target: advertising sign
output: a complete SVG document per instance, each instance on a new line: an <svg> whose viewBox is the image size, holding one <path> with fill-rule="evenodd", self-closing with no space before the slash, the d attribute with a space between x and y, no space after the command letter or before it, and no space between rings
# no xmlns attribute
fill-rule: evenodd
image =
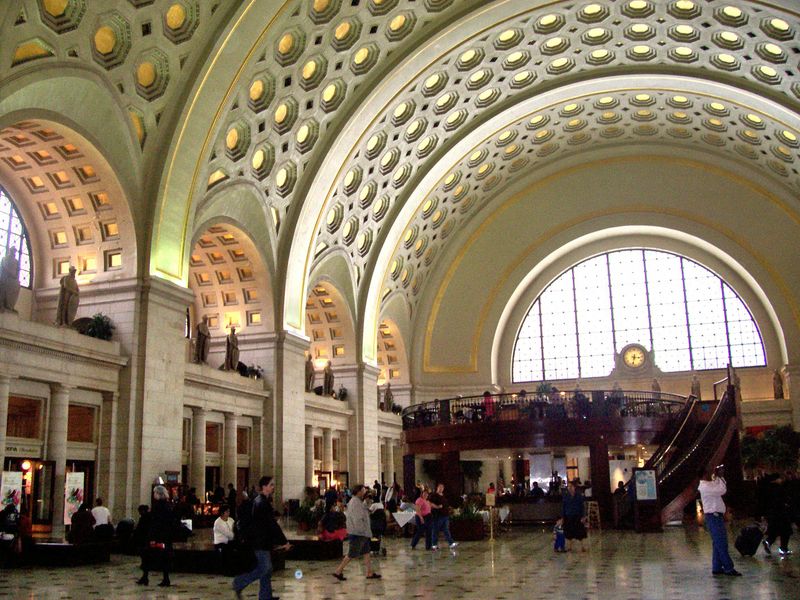
<svg viewBox="0 0 800 600"><path fill-rule="evenodd" d="M71 518L74 513L77 512L85 497L84 482L85 473L81 472L66 472L65 490L64 519L65 525L71 525Z"/></svg>
<svg viewBox="0 0 800 600"><path fill-rule="evenodd" d="M6 471L2 473L2 480L0 483L0 511L8 504L13 504L18 512L21 510L23 479L23 473L14 471Z"/></svg>

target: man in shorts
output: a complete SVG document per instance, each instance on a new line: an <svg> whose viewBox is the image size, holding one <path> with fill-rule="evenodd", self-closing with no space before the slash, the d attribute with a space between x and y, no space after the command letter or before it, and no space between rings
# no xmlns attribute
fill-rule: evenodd
<svg viewBox="0 0 800 600"><path fill-rule="evenodd" d="M349 545L348 553L332 576L341 581L345 581L346 577L342 573L351 560L364 556L367 574L366 579L380 579L381 575L372 570L370 551L371 530L369 512L364 500L368 490L365 486L358 484L353 489L353 495L347 505L346 516Z"/></svg>

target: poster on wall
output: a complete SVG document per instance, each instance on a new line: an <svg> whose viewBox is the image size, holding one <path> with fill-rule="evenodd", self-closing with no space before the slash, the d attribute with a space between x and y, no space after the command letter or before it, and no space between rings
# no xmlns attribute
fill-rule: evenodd
<svg viewBox="0 0 800 600"><path fill-rule="evenodd" d="M66 472L65 492L64 519L65 525L71 525L71 516L78 510L84 499L84 478L85 474L82 472Z"/></svg>
<svg viewBox="0 0 800 600"><path fill-rule="evenodd" d="M4 509L8 504L13 504L19 513L21 507L23 478L23 473L14 471L3 471L0 485L0 510Z"/></svg>
<svg viewBox="0 0 800 600"><path fill-rule="evenodd" d="M649 469L635 469L635 496L638 501L653 501L658 500L656 482L656 474L655 470Z"/></svg>

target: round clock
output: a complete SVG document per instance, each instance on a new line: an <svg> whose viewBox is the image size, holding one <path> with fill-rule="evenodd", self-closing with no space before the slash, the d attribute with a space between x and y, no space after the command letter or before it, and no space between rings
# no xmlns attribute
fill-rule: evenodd
<svg viewBox="0 0 800 600"><path fill-rule="evenodd" d="M647 352L645 348L638 344L631 344L622 350L622 358L623 362L628 368L635 369L641 368L645 365L647 358Z"/></svg>

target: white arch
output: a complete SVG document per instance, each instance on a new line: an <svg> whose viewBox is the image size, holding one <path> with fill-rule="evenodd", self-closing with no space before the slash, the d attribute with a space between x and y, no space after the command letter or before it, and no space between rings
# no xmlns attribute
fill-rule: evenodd
<svg viewBox="0 0 800 600"><path fill-rule="evenodd" d="M387 273L379 270L387 268L401 240L404 231L413 218L419 206L452 167L471 152L473 148L513 122L550 106L601 92L610 94L620 90L659 90L690 91L750 107L768 115L792 129L800 128L800 116L775 102L752 93L726 84L683 76L671 75L641 75L637 76L614 76L571 84L524 100L478 126L443 155L435 167L426 173L407 199L387 234L375 263L377 269L365 275L370 278L364 309L362 336L364 361L374 358L374 342L377 329L383 283Z"/></svg>
<svg viewBox="0 0 800 600"><path fill-rule="evenodd" d="M646 247L679 252L716 272L745 300L761 330L765 346L776 344L783 364L788 361L788 353L783 330L776 311L762 287L743 265L730 255L714 245L696 236L671 228L647 225L631 225L601 229L579 237L559 247L538 263L518 284L510 296L498 321L492 343L491 360L492 381L505 380L504 373L509 343L513 345L523 318L535 298L560 274L580 261L603 252L630 247Z"/></svg>

